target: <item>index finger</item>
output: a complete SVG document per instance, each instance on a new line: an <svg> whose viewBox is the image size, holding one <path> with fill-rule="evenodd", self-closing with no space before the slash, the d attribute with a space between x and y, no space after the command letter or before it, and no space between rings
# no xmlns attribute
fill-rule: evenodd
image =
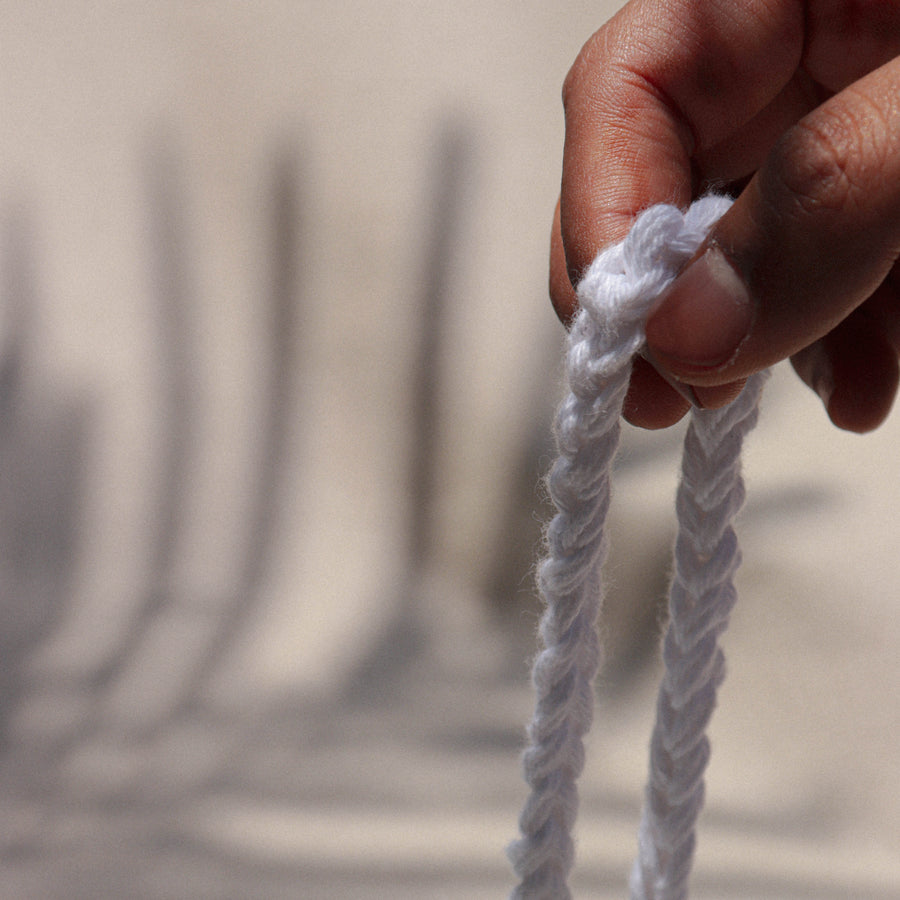
<svg viewBox="0 0 900 900"><path fill-rule="evenodd" d="M627 6L587 42L568 75L563 90L566 126L560 211L560 231L569 277L575 283L601 247L624 236L638 211L661 201L685 207L693 197L693 160L758 115L792 80L803 51L803 8L799 0L698 3L694 0L654 3L637 1Z"/></svg>

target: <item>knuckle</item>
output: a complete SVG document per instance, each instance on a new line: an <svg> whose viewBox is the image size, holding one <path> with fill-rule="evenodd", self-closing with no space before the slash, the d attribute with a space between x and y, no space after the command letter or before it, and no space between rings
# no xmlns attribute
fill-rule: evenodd
<svg viewBox="0 0 900 900"><path fill-rule="evenodd" d="M584 99L589 98L596 89L598 81L603 81L603 75L607 70L613 57L608 31L608 26L604 26L590 37L581 49L564 79L562 90L562 99L564 110L568 110Z"/></svg>
<svg viewBox="0 0 900 900"><path fill-rule="evenodd" d="M846 103L822 106L816 114L798 123L783 139L776 157L775 174L779 187L787 193L790 203L800 215L811 214L816 215L843 214L866 205L867 197L882 179L887 157L898 150L891 147L893 129L884 120L884 111L872 103L856 97L853 104Z"/></svg>
<svg viewBox="0 0 900 900"><path fill-rule="evenodd" d="M576 83L578 76L576 71L577 61L568 72L564 80L561 93L562 103L564 110L568 110L570 106L572 96L576 89Z"/></svg>
<svg viewBox="0 0 900 900"><path fill-rule="evenodd" d="M582 93L585 77L589 64L587 46L581 51L569 70L564 80L562 90L562 101L564 110L568 111L577 97Z"/></svg>
<svg viewBox="0 0 900 900"><path fill-rule="evenodd" d="M848 135L842 123L820 121L814 124L801 123L792 132L786 144L778 173L783 186L800 212L815 214L844 209L852 192L854 155L848 143Z"/></svg>

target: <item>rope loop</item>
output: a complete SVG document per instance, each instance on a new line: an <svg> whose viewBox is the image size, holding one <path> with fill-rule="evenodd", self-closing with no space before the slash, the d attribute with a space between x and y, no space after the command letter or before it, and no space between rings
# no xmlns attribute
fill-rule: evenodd
<svg viewBox="0 0 900 900"><path fill-rule="evenodd" d="M531 790L520 818L520 838L508 849L519 883L511 895L518 900L565 900L572 896L567 882L575 858L573 832L578 806L577 780L585 764L584 740L594 716L594 682L602 660L597 625L602 603L601 567L607 550L605 526L610 499L610 472L620 436L620 418L634 358L644 347L644 324L658 298L700 246L712 224L730 207L730 198L712 195L698 200L685 212L664 204L640 213L625 240L600 252L576 289L580 309L569 333L566 354L568 392L557 413L555 428L558 456L546 480L557 512L546 532L547 555L539 568L538 583L545 609L540 628L543 647L534 664L535 711L528 732L529 745L523 756L524 776ZM695 410L686 436L681 481L676 502L679 525L670 602L670 628L662 649L666 670L659 692L656 723L650 742L650 770L631 883L631 900L683 900L686 896L709 747L705 732L724 673L724 657L718 643L736 598L732 581L740 553L731 523L745 496L739 468L742 437L754 426L764 375L752 376L740 397L722 411Z"/></svg>

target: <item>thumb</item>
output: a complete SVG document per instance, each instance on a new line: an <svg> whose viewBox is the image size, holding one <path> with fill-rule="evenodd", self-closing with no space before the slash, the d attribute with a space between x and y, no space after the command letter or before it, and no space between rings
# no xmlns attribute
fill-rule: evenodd
<svg viewBox="0 0 900 900"><path fill-rule="evenodd" d="M793 355L827 334L877 290L900 255L900 61L892 61L828 100L785 133L729 212L717 223L703 247L662 298L646 326L648 348L656 365L678 380L700 387L727 384Z"/></svg>

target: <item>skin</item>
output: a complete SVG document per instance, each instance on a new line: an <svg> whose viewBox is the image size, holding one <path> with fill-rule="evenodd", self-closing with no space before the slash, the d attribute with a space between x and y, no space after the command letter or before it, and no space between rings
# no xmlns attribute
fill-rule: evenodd
<svg viewBox="0 0 900 900"><path fill-rule="evenodd" d="M549 293L559 317L567 323L577 309L573 284L601 248L624 237L636 213L660 201L685 206L709 189L726 190L738 198L658 305L647 323L648 352L655 365L637 359L625 408L626 419L645 428L673 425L686 411L689 403L659 374L691 387L698 404L714 408L732 399L748 375L789 357L800 377L819 394L833 423L859 433L876 428L889 413L900 378L900 58L900 0L633 0L587 42L567 76L563 90L566 130L561 191L552 229Z"/></svg>

